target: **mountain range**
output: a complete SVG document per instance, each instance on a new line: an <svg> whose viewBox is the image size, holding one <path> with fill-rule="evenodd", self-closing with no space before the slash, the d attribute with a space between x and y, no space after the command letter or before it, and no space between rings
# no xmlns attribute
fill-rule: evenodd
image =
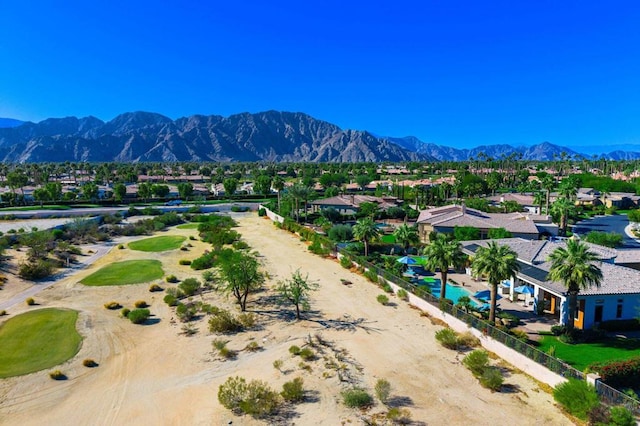
<svg viewBox="0 0 640 426"><path fill-rule="evenodd" d="M514 147L510 145L495 145L481 146L471 149L460 149L423 142L414 137L393 137L377 136L367 131L344 130L335 125L301 113L268 111L253 114L243 113L225 117L214 115L195 115L174 120L159 114L146 112L131 112L122 114L107 122L91 116L80 118L72 117L47 119L37 123L0 118L0 162L40 162L87 161L91 162L196 161L344 162L459 161L488 157L497 158L514 154L518 158L545 161L552 160L561 156L593 158L547 142L528 147ZM640 152L615 151L604 156L611 159L640 159Z"/></svg>

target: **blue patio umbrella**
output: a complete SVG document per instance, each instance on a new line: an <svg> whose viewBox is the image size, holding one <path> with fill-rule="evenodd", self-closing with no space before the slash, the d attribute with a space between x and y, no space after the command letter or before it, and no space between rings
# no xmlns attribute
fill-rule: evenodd
<svg viewBox="0 0 640 426"><path fill-rule="evenodd" d="M397 262L408 265L412 265L417 263L418 262L414 259L408 256L404 256L398 259L397 258Z"/></svg>
<svg viewBox="0 0 640 426"><path fill-rule="evenodd" d="M531 287L526 285L522 285L515 288L514 289L515 292L525 294L531 294L531 296L534 292L534 289Z"/></svg>
<svg viewBox="0 0 640 426"><path fill-rule="evenodd" d="M491 296L491 294L490 290L483 290L476 292L474 295L475 298L482 300L490 300ZM501 296L498 294L496 294L496 300L501 299Z"/></svg>

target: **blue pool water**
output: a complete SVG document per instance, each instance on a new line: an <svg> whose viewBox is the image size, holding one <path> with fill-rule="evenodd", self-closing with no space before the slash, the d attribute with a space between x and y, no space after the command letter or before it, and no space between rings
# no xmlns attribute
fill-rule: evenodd
<svg viewBox="0 0 640 426"><path fill-rule="evenodd" d="M452 300L454 304L457 303L459 298L465 296L470 297L473 295L469 291L462 287L458 286L454 286L448 283L446 285L446 298ZM441 283L440 279L435 279L435 282L429 283L422 282L418 285L423 286L428 286L431 290L432 296L440 298L440 289ZM478 307L477 303L471 299L471 304L476 307Z"/></svg>

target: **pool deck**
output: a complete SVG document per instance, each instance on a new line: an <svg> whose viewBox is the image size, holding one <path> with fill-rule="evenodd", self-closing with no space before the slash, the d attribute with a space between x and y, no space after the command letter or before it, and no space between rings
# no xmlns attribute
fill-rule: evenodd
<svg viewBox="0 0 640 426"><path fill-rule="evenodd" d="M514 302L510 301L507 294L497 300L497 306L500 310L505 311L520 318L521 323L517 328L525 330L534 340L537 336L539 331L549 331L552 326L558 323L556 319L548 315L540 316L534 313L532 305L524 306L522 301ZM456 273L450 272L448 275L448 280L457 283L474 294L478 291L489 290L491 286L485 281L475 280L470 276L463 273ZM440 273L426 275L440 278Z"/></svg>

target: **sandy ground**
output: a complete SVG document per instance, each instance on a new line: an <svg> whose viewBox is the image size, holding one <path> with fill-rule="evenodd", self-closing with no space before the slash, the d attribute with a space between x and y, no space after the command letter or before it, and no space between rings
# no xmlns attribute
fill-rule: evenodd
<svg viewBox="0 0 640 426"><path fill-rule="evenodd" d="M391 404L409 409L416 424L449 425L512 423L522 425L560 425L571 424L554 405L551 396L543 391L528 377L506 369L507 392L493 393L484 389L460 362L462 355L443 348L434 340L434 333L440 328L393 296L391 306L382 306L375 299L381 291L363 278L344 269L334 260L320 258L309 253L304 243L256 215L239 215L239 233L258 253L268 275L267 287L271 287L298 269L321 286L311 299L312 310L302 322L293 321L290 312L270 303L274 292L267 290L253 297L248 309L257 315L258 327L254 330L225 338L230 349L241 350L235 360L223 361L212 353L211 341L216 337L207 331L206 317L196 322L200 332L190 338L181 334L181 325L174 323L172 310L161 301L165 293L148 293L148 284L113 287L86 287L78 283L80 279L107 264L124 259L153 258L161 260L166 274L175 274L181 279L201 274L177 263L179 259L198 257L208 246L198 241L188 241L194 245L188 252L145 253L114 248L86 269L64 278L35 297L40 307L60 306L80 310L78 329L85 339L78 355L59 367L70 379L66 381L52 381L46 371L0 381L0 424L43 425L102 425L138 423L176 425L247 425L275 423L234 416L217 402L217 389L228 377L237 375L266 381L275 388L296 377L304 378L308 400L287 410L278 424L321 425L364 424L362 418L386 410L379 403L365 414L345 408L339 401L339 392L349 386L343 379L372 391L377 378L385 378L393 385ZM143 326L134 325L102 306L113 299L128 307L140 299L150 302L155 323ZM301 368L300 359L287 353L291 345L303 346L309 336L317 336L330 343L315 347L318 359ZM233 308L232 301L215 292L196 297L221 307ZM251 341L259 342L263 350L254 353L241 351ZM90 370L81 365L84 358L92 358L101 365ZM8 310L13 315L33 308L21 303ZM197 231L172 229L165 234L195 235ZM284 361L280 372L273 367L273 361ZM7 299L8 289L0 292L0 302ZM353 285L341 285L340 278L350 279Z"/></svg>

